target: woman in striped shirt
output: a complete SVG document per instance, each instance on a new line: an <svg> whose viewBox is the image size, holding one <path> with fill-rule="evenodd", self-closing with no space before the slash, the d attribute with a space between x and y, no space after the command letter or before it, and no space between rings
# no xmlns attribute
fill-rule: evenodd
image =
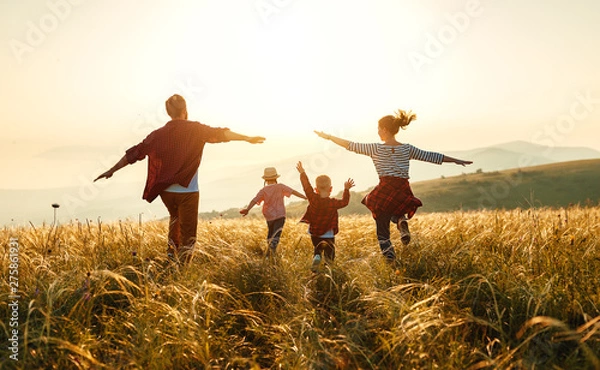
<svg viewBox="0 0 600 370"><path fill-rule="evenodd" d="M393 263L396 257L394 249L390 239L390 222L395 223L401 235L401 241L406 246L410 241L410 234L407 220L412 218L418 207L422 206L421 201L413 195L408 181L409 177L409 160L414 159L439 164L450 162L464 166L473 162L453 158L440 153L426 151L416 148L410 144L398 142L395 137L400 128L405 129L417 116L410 111L398 110L395 115L387 115L380 119L378 125L378 133L382 143L356 143L317 131L314 132L322 138L332 141L348 150L371 157L380 179L379 183L362 201L371 211L376 222L377 236L380 247L388 262Z"/></svg>

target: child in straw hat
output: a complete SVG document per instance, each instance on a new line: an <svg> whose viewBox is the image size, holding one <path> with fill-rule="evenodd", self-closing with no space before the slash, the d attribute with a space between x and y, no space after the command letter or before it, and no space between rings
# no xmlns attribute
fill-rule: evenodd
<svg viewBox="0 0 600 370"><path fill-rule="evenodd" d="M264 169L263 180L264 178L264 186L250 202L247 207L243 208L240 212L245 217L252 207L263 202L262 212L266 220L268 228L267 242L268 244L267 256L274 256L277 247L279 243L286 217L285 207L283 198L294 195L303 199L307 199L304 195L294 190L288 186L277 182L277 180L280 176L274 167L268 167Z"/></svg>

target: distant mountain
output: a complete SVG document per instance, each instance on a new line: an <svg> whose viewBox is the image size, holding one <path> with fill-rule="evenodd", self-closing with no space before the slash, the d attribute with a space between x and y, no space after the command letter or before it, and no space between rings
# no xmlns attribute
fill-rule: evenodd
<svg viewBox="0 0 600 370"><path fill-rule="evenodd" d="M600 151L584 147L563 147L557 146L555 147L543 146L523 141L516 141L493 146L490 148L498 148L535 157L541 157L554 162L560 162L576 160L600 158Z"/></svg>
<svg viewBox="0 0 600 370"><path fill-rule="evenodd" d="M478 162L490 164L496 167L496 169L503 169L523 167L542 164L568 161L600 158L600 151L589 148L581 147L548 147L522 141L516 141L482 148L478 148L464 151L455 151L453 154L464 157L469 157Z"/></svg>
<svg viewBox="0 0 600 370"><path fill-rule="evenodd" d="M580 147L548 147L521 141L516 141L492 146L461 151L453 151L445 153L450 156L463 159L471 159L474 163L470 166L465 168L445 165L440 168L416 161L411 162L411 175L413 181L417 181L437 178L441 176L453 176L476 171L478 169L485 171L494 171L527 167L560 162L600 158L600 152L590 148Z"/></svg>

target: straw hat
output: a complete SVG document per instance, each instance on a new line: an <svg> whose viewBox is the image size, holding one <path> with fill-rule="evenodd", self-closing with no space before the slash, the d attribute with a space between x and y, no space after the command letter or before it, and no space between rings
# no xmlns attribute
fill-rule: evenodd
<svg viewBox="0 0 600 370"><path fill-rule="evenodd" d="M265 180L272 180L276 179L281 176L278 173L277 175L277 170L273 167L268 167L264 169L264 175L261 177Z"/></svg>

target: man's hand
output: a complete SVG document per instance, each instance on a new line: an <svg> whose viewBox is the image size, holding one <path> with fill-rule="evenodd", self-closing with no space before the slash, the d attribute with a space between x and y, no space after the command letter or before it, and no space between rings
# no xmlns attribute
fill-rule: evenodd
<svg viewBox="0 0 600 370"><path fill-rule="evenodd" d="M108 170L97 177L94 181L94 182L98 180L103 178L108 179L113 176L114 173L120 169L128 165L129 164L126 156L123 156L113 167Z"/></svg>
<svg viewBox="0 0 600 370"><path fill-rule="evenodd" d="M114 174L114 172L110 170L107 171L97 177L94 181L94 182L98 180L103 178L108 179Z"/></svg>
<svg viewBox="0 0 600 370"><path fill-rule="evenodd" d="M243 209L242 209L238 212L244 216L246 216L249 212L249 210L245 208Z"/></svg>
<svg viewBox="0 0 600 370"><path fill-rule="evenodd" d="M265 140L265 138L260 136L254 136L252 137L247 137L245 141L252 144L259 144L264 142Z"/></svg>
<svg viewBox="0 0 600 370"><path fill-rule="evenodd" d="M351 188L355 186L354 180L350 178L344 183L344 188L345 190L349 190Z"/></svg>
<svg viewBox="0 0 600 370"><path fill-rule="evenodd" d="M305 171L302 165L302 163L303 162L299 161L296 166L296 168L300 174L304 173Z"/></svg>

